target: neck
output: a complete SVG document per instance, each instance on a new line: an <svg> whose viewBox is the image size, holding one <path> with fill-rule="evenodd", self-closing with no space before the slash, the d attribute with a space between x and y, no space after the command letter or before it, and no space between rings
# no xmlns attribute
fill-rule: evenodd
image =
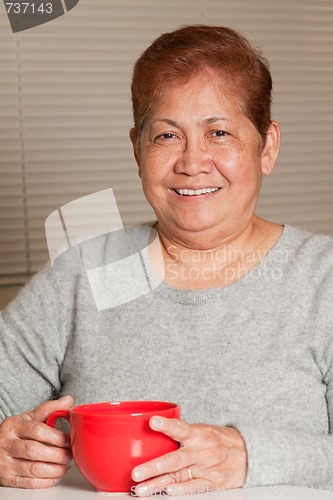
<svg viewBox="0 0 333 500"><path fill-rule="evenodd" d="M256 236L257 228L256 217L242 227L231 233L224 235L217 232L217 234L209 234L207 231L187 234L185 231L182 231L180 239L177 235L171 233L158 223L155 228L159 234L160 239L165 255L168 260L179 262L187 262L198 259L198 256L201 256L203 263L208 255L213 259L215 254L220 256L223 252L226 257L225 263L228 263L229 256L232 261L231 253L235 250L241 250L252 245L252 242Z"/></svg>
<svg viewBox="0 0 333 500"><path fill-rule="evenodd" d="M232 234L218 237L208 240L206 236L200 239L198 234L189 241L178 239L166 231L159 224L155 227L159 234L163 252L165 271L165 281L178 288L192 289L217 287L226 285L238 280L258 263L272 247L282 232L282 227L255 217L249 223Z"/></svg>

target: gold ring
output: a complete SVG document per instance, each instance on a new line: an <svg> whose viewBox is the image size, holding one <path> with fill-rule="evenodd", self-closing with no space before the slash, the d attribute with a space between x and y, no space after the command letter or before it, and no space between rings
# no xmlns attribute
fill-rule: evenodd
<svg viewBox="0 0 333 500"><path fill-rule="evenodd" d="M189 480L192 480L193 478L193 476L190 468L188 466L187 469L189 477Z"/></svg>

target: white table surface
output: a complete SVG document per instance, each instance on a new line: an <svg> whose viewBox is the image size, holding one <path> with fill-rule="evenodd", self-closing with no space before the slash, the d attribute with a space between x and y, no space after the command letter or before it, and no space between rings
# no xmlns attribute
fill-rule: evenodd
<svg viewBox="0 0 333 500"><path fill-rule="evenodd" d="M113 498L117 500L125 500L134 499L135 497L124 494L111 494L97 493L93 488L81 475L73 464L72 468L63 480L56 486L48 489L30 490L0 487L0 500L100 500ZM213 493L203 493L199 495L179 496L175 498L181 500L288 500L333 500L333 491L327 491L316 489L298 487L282 486L271 486L267 487L250 488L215 492ZM157 495L152 498L162 498L166 499L171 497Z"/></svg>

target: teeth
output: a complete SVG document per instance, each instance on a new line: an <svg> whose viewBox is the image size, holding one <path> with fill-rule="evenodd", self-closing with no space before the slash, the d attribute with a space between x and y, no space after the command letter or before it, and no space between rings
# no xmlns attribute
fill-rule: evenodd
<svg viewBox="0 0 333 500"><path fill-rule="evenodd" d="M195 190L187 189L175 189L176 192L181 195L193 196L194 195L200 195L214 192L218 190L219 188L215 187L217 188L208 188Z"/></svg>

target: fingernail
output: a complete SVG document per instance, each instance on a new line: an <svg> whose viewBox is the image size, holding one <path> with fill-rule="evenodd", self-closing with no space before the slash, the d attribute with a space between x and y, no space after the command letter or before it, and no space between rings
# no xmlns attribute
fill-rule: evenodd
<svg viewBox="0 0 333 500"><path fill-rule="evenodd" d="M142 486L136 489L136 494L139 496L147 496L148 492L148 487L146 486Z"/></svg>
<svg viewBox="0 0 333 500"><path fill-rule="evenodd" d="M132 472L132 476L133 480L137 482L141 481L145 479L145 474L143 469L136 469Z"/></svg>
<svg viewBox="0 0 333 500"><path fill-rule="evenodd" d="M163 426L163 422L161 418L159 417L156 416L152 417L150 421L151 425L155 428L161 428Z"/></svg>

